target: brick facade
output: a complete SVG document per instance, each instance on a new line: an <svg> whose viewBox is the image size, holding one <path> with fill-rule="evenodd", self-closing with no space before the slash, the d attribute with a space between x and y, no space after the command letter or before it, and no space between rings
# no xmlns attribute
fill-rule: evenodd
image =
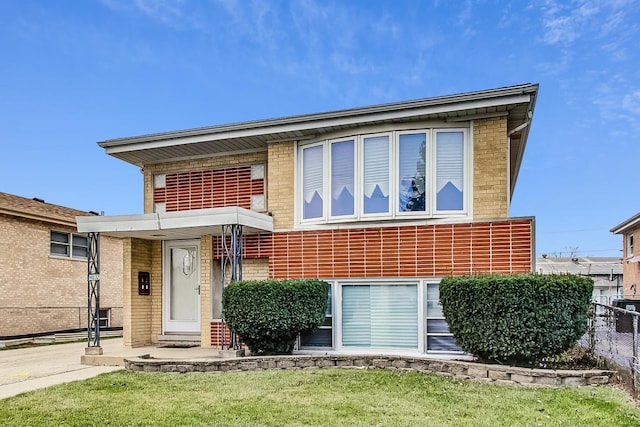
<svg viewBox="0 0 640 427"><path fill-rule="evenodd" d="M509 218L509 157L507 117L470 121L472 196L468 218L447 220L414 217L392 221L322 225L316 230L298 228L295 216L295 191L296 143L292 141L272 142L262 151L148 165L144 166L144 213L154 212L154 203L165 203L166 212L228 206L251 208L251 195L265 195L265 212L272 214L275 232L268 234L243 236L243 279L292 278L354 279L375 278L425 278L486 273L519 273L531 271L534 254L534 220L530 218ZM125 344L134 346L156 341L162 333L162 242L130 239L125 243ZM200 332L202 345L218 347L231 339L222 323L219 296L222 285L220 267L220 236L201 236L201 305ZM137 271L151 271L151 296L137 296ZM264 165L265 176L255 180L251 175L251 165ZM163 175L158 186L153 178Z"/></svg>
<svg viewBox="0 0 640 427"><path fill-rule="evenodd" d="M4 248L0 260L0 337L16 336L86 328L87 324L87 260L55 256L50 254L50 231L69 233L76 233L76 228L16 216L0 214L0 247ZM123 302L121 289L123 257L122 240L101 236L101 308L110 310L111 327L119 327L123 325L122 308Z"/></svg>
<svg viewBox="0 0 640 427"><path fill-rule="evenodd" d="M506 118L497 118L493 119L479 120L474 122L473 131L473 215L475 220L503 218L508 217L509 196L508 169L507 165L508 157L507 122Z"/></svg>
<svg viewBox="0 0 640 427"><path fill-rule="evenodd" d="M269 278L368 278L391 277L422 277L498 273L518 273L531 271L532 254L533 221L529 219L515 219L502 221L422 226L399 226L289 232L244 236L243 255L244 259L269 258ZM214 242L214 255L218 260L221 256L219 237Z"/></svg>

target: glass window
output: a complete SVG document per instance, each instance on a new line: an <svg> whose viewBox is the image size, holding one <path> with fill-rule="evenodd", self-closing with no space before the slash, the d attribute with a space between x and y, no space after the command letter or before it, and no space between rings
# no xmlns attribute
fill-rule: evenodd
<svg viewBox="0 0 640 427"><path fill-rule="evenodd" d="M454 337L450 332L446 321L443 314L442 307L439 300L439 284L430 283L426 285L425 302L426 324L426 347L427 351L458 352L462 351L456 342Z"/></svg>
<svg viewBox="0 0 640 427"><path fill-rule="evenodd" d="M329 286L327 309L325 315L325 319L322 325L317 329L313 331L301 333L299 343L300 347L305 348L333 348L333 326L332 303L332 287Z"/></svg>
<svg viewBox="0 0 640 427"><path fill-rule="evenodd" d="M303 149L303 185L303 219L319 218L323 218L323 145Z"/></svg>
<svg viewBox="0 0 640 427"><path fill-rule="evenodd" d="M389 136L379 136L375 137L365 138L363 143L364 147L363 174L364 178L363 199L363 212L366 214L385 213L389 212Z"/></svg>
<svg viewBox="0 0 640 427"><path fill-rule="evenodd" d="M470 175L465 171L467 146L467 130L463 128L451 129L431 129L391 132L375 135L357 135L331 141L327 140L309 145L301 145L298 152L299 166L297 170L300 181L300 219L305 222L334 221L365 218L387 219L414 217L427 217L427 213L445 215L464 215L467 211L465 193Z"/></svg>
<svg viewBox="0 0 640 427"><path fill-rule="evenodd" d="M354 169L354 140L336 142L331 144L331 215L335 216L354 215L355 176Z"/></svg>
<svg viewBox="0 0 640 427"><path fill-rule="evenodd" d="M426 207L426 133L418 133L416 134L403 134L399 135L398 176L399 212L419 211L424 212Z"/></svg>
<svg viewBox="0 0 640 427"><path fill-rule="evenodd" d="M72 256L75 258L88 258L88 238L84 236L77 235L73 235L73 239Z"/></svg>
<svg viewBox="0 0 640 427"><path fill-rule="evenodd" d="M85 236L61 232L51 231L50 236L50 255L65 257L71 257L81 259L88 259L88 238Z"/></svg>
<svg viewBox="0 0 640 427"><path fill-rule="evenodd" d="M464 133L460 131L449 132L441 131L436 133L436 210L441 211L459 211L464 209L463 202L464 180Z"/></svg>
<svg viewBox="0 0 640 427"><path fill-rule="evenodd" d="M50 254L58 256L69 256L69 233L64 233L56 232L52 231L50 235Z"/></svg>
<svg viewBox="0 0 640 427"><path fill-rule="evenodd" d="M627 245L626 250L626 256L631 258L634 254L634 233L630 233L626 235L626 241Z"/></svg>
<svg viewBox="0 0 640 427"><path fill-rule="evenodd" d="M418 321L417 286L409 284L385 285L378 285L344 284L342 288L342 346L347 347L378 348L418 348Z"/></svg>

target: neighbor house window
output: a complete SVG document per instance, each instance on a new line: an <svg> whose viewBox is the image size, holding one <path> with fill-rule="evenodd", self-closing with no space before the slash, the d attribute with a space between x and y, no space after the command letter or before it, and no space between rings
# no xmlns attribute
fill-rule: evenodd
<svg viewBox="0 0 640 427"><path fill-rule="evenodd" d="M79 259L87 259L88 255L88 238L85 236L69 233L51 231L50 236L50 254L54 256L67 257Z"/></svg>
<svg viewBox="0 0 640 427"><path fill-rule="evenodd" d="M626 256L631 258L634 254L634 233L630 233L626 235Z"/></svg>
<svg viewBox="0 0 640 427"><path fill-rule="evenodd" d="M99 326L102 328L109 328L111 324L110 319L110 309L106 308L108 309L100 309L99 312Z"/></svg>
<svg viewBox="0 0 640 427"><path fill-rule="evenodd" d="M301 222L328 222L371 218L390 219L399 217L464 215L467 211L467 195L465 190L469 187L469 174L467 170L469 141L467 129L428 129L414 131L388 132L383 134L357 135L342 139L329 140L309 145L299 145L299 182L302 193L298 196L301 203Z"/></svg>

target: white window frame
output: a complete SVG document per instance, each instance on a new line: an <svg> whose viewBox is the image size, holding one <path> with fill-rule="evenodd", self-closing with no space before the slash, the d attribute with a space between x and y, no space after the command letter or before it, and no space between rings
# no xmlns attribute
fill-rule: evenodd
<svg viewBox="0 0 640 427"><path fill-rule="evenodd" d="M429 333L428 331L427 324L429 320L445 320L444 314L441 316L435 316L429 313L427 305L427 297L428 293L427 288L430 285L436 285L439 287L440 283L440 279L421 280L421 287L423 290L423 299L421 303L423 306L423 321L421 322L423 327L423 347L421 347L421 352L428 354L464 354L463 351L433 350L428 350L428 336L443 336L447 337L449 336L453 337L453 334L449 333Z"/></svg>
<svg viewBox="0 0 640 427"><path fill-rule="evenodd" d="M316 143L299 146L299 154L297 162L299 172L298 175L298 181L299 183L296 195L299 199L298 207L299 213L300 223L308 223L313 224L326 221L328 211L327 194L328 185L327 180L327 161L328 155L326 147L326 141L322 141ZM304 192L304 150L315 147L317 146L323 146L323 169L324 169L322 190L323 194L323 208L322 206L323 215L318 218L304 218L304 205L305 201Z"/></svg>
<svg viewBox="0 0 640 427"><path fill-rule="evenodd" d="M634 234L635 233L631 232L626 234L625 239L626 245L626 258L630 258L634 256Z"/></svg>
<svg viewBox="0 0 640 427"><path fill-rule="evenodd" d="M450 216L467 215L469 201L467 195L470 190L470 178L467 174L472 173L469 161L469 144L468 129L462 128L440 128L432 130L432 137L431 152L429 156L429 162L432 166L430 178L432 192L430 202L431 211L436 215ZM463 210L437 210L437 137L439 133L451 133L454 132L463 132L463 190Z"/></svg>
<svg viewBox="0 0 640 427"><path fill-rule="evenodd" d="M424 336L425 338L424 321L424 308L422 302L424 298L423 292L426 287L422 285L421 280L411 279L349 279L335 281L332 289L333 293L333 309L334 347L336 351L360 353L371 353L378 354L382 352L388 352L412 354L422 353L425 347ZM416 320L417 326L417 348L398 349L343 346L342 341L343 314L342 313L342 285L367 285L371 286L382 285L416 285L418 303Z"/></svg>
<svg viewBox="0 0 640 427"><path fill-rule="evenodd" d="M307 143L297 143L294 156L296 176L294 191L296 225L304 226L323 224L336 224L348 222L386 220L437 219L445 218L458 219L468 218L471 214L473 173L472 168L472 136L468 127L450 127L442 126L368 133L349 135ZM436 210L436 140L438 132L461 132L463 136L463 210ZM399 163L399 139L401 134L426 133L426 188L425 211L399 212ZM363 201L364 193L364 139L378 137L386 135L389 139L389 212L383 213L365 214ZM353 140L355 145L354 161L355 165L354 200L354 215L331 216L331 143ZM303 150L319 146L323 146L323 217L304 219L304 161Z"/></svg>
<svg viewBox="0 0 640 427"><path fill-rule="evenodd" d="M395 195L393 186L395 181L394 176L395 171L394 140L394 136L392 132L385 132L383 133L377 133L361 135L358 138L359 142L357 146L360 153L360 161L358 162L359 168L356 168L356 174L360 184L359 188L360 190L356 197L360 205L359 216L361 219L392 218L394 213L393 204L395 199ZM364 144L366 139L378 138L379 137L388 137L388 146L389 166L388 170L389 200L389 207L387 212L379 213L364 213L364 206Z"/></svg>
<svg viewBox="0 0 640 427"><path fill-rule="evenodd" d="M86 235L60 231L54 230L50 230L49 248L50 250L49 255L52 257L68 259L84 260L88 260L88 254L89 244L88 240L86 245L75 245L74 242L75 238L79 238L88 239ZM74 256L73 251L74 246L81 246L87 248L87 252L86 256ZM53 253L51 249L53 244L67 247L67 255L63 254ZM52 237L53 233L64 235L68 235L68 243L52 241Z"/></svg>
<svg viewBox="0 0 640 427"><path fill-rule="evenodd" d="M431 195L433 178L431 176L432 173L431 168L431 131L428 129L417 129L415 130L398 131L394 137L395 144L395 158L393 162L394 170L394 179L395 177L394 188L395 196L393 201L394 205L394 213L397 218L405 217L423 217L431 215L432 209ZM425 134L426 141L425 154L425 193L427 193L425 197L425 211L401 211L399 205L399 174L400 170L399 166L400 158L400 135L413 135L415 134Z"/></svg>
<svg viewBox="0 0 640 427"><path fill-rule="evenodd" d="M330 298L331 310L329 313L325 313L325 318L331 318L331 327L322 325L317 329L331 329L331 337L332 345L331 347L309 346L302 346L301 335L298 335L297 342L297 349L308 350L331 350L335 349L336 343L336 332L337 328L336 325L335 306L336 281L332 280L327 280L321 279L330 284Z"/></svg>
<svg viewBox="0 0 640 427"><path fill-rule="evenodd" d="M325 186L328 187L328 203L325 203L328 220L330 222L337 222L352 221L357 218L360 204L358 195L360 194L360 183L358 177L358 167L359 157L358 148L359 146L357 137L347 137L343 138L340 138L328 140L324 148L327 160L325 160L329 170L328 174L328 181ZM354 159L353 170L354 174L353 178L354 192L353 196L354 198L353 215L341 215L333 216L331 211L332 195L333 190L331 181L332 175L332 145L336 143L347 142L352 140L354 151Z"/></svg>

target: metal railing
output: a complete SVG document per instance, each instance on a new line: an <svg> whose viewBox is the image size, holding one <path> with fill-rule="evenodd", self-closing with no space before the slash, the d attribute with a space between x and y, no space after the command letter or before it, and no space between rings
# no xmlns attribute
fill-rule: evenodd
<svg viewBox="0 0 640 427"><path fill-rule="evenodd" d="M593 355L603 359L610 365L618 369L624 382L631 386L633 393L637 395L640 385L640 347L639 326L640 312L634 311L597 303L592 303L589 309L587 333L579 341L580 345L589 349Z"/></svg>

